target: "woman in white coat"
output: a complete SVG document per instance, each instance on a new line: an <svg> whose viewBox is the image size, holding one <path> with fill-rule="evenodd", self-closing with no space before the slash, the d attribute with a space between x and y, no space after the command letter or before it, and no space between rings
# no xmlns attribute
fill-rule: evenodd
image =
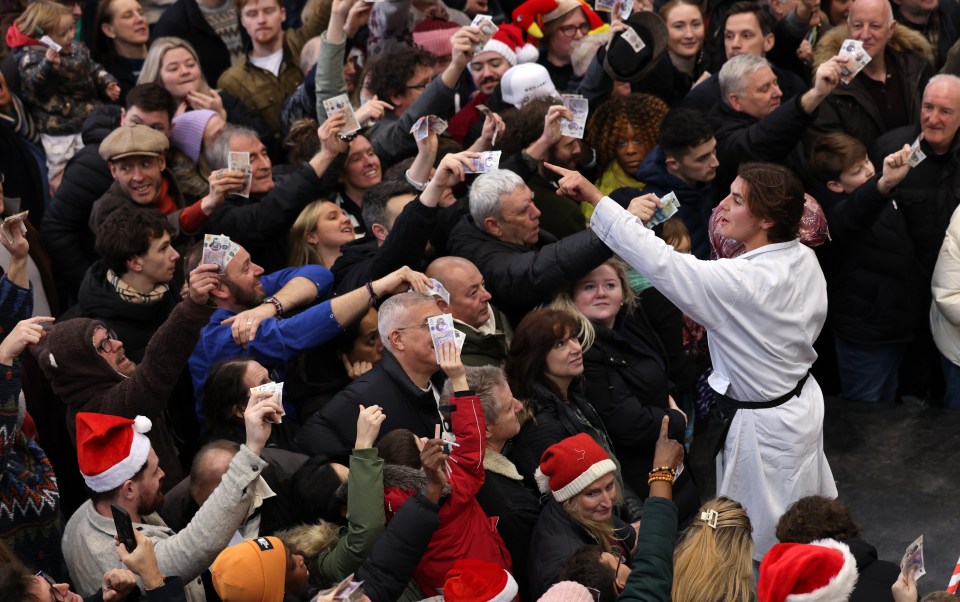
<svg viewBox="0 0 960 602"><path fill-rule="evenodd" d="M941 362L946 385L944 397L944 406L950 410L960 411L960 208L952 216L937 260L932 279L932 290L933 300L930 311L930 325L933 338L941 356Z"/></svg>
<svg viewBox="0 0 960 602"><path fill-rule="evenodd" d="M707 261L675 252L627 210L603 195L579 173L551 166L561 177L559 193L597 206L590 227L618 255L643 275L681 310L707 328L713 371L708 384L725 399L727 407L738 408L717 458L718 495L738 500L746 509L754 528L755 559L759 561L776 542L775 529L779 516L793 502L812 493L834 498L838 494L823 448L823 394L809 371L817 356L812 346L824 323L827 307L826 284L814 252L796 240L804 202L802 185L789 170L774 164L743 163L727 197L720 203L720 234L744 243L746 252L736 258ZM645 195L633 203L660 204L654 195ZM908 157L902 152L890 156L905 166Z"/></svg>

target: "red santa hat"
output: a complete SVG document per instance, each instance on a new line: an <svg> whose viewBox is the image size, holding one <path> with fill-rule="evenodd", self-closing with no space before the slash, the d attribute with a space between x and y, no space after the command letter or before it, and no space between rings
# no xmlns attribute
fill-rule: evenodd
<svg viewBox="0 0 960 602"><path fill-rule="evenodd" d="M518 594L518 584L510 573L497 564L477 559L462 559L455 562L446 574L443 589L443 597L446 602L512 602Z"/></svg>
<svg viewBox="0 0 960 602"><path fill-rule="evenodd" d="M840 602L848 599L858 579L856 562L847 545L832 539L822 539L807 544L781 543L773 546L761 562L758 584L758 602Z"/></svg>
<svg viewBox="0 0 960 602"><path fill-rule="evenodd" d="M542 455L540 465L534 474L541 493L550 491L558 502L562 502L575 496L599 478L615 471L617 467L602 447L586 433L580 433L551 446Z"/></svg>
<svg viewBox="0 0 960 602"><path fill-rule="evenodd" d="M105 492L116 488L135 475L145 465L151 446L150 442L146 434L152 427L152 422L144 416L138 416L133 420L117 416L82 412L76 415L76 437L79 468L88 487L96 492Z"/></svg>
<svg viewBox="0 0 960 602"><path fill-rule="evenodd" d="M495 52L503 56L513 67L519 63L528 63L535 62L539 57L539 52L536 47L524 41L522 30L515 25L508 23L499 26L498 30L484 46L482 52Z"/></svg>

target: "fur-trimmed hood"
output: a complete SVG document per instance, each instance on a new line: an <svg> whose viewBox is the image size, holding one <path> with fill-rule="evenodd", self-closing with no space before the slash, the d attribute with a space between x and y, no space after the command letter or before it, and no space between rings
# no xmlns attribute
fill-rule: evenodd
<svg viewBox="0 0 960 602"><path fill-rule="evenodd" d="M894 27L892 36L888 43L889 47L896 52L908 52L916 54L928 63L934 64L934 52L928 40L920 33L902 25L898 25ZM842 42L849 37L848 28L845 24L834 27L821 38L814 51L814 70L826 61L838 54Z"/></svg>

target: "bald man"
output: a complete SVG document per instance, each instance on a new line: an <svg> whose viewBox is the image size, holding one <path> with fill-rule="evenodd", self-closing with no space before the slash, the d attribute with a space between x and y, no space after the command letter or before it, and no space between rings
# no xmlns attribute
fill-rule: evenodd
<svg viewBox="0 0 960 602"><path fill-rule="evenodd" d="M462 257L446 256L435 260L427 267L426 275L442 283L450 295L449 302L439 298L437 303L441 310L452 315L455 321L455 328L466 336L460 357L465 366L501 366L505 362L512 333L506 316L490 303L491 296L484 286L484 279L478 268L470 261Z"/></svg>
<svg viewBox="0 0 960 602"><path fill-rule="evenodd" d="M896 128L919 123L921 93L927 81L933 74L934 55L929 43L922 34L905 27L898 27L888 0L855 0L851 6L846 25L837 26L823 37L815 50L815 67L839 53L843 41L849 38L860 40L871 61L849 84L840 84L822 105L819 116L804 141L808 148L820 134L835 131L842 131L860 140L869 148L883 134Z"/></svg>

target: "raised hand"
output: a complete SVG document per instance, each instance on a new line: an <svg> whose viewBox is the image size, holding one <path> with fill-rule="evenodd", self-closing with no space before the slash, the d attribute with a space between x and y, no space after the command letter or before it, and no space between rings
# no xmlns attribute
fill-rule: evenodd
<svg viewBox="0 0 960 602"><path fill-rule="evenodd" d="M357 423L357 433L355 445L355 449L367 449L372 448L380 431L381 426L387 417L380 405L372 405L368 407L361 405Z"/></svg>
<svg viewBox="0 0 960 602"><path fill-rule="evenodd" d="M544 162L544 167L561 176L559 181L557 194L561 196L565 196L569 198L596 206L603 197L603 194L590 181L577 171L567 169Z"/></svg>
<svg viewBox="0 0 960 602"><path fill-rule="evenodd" d="M37 344L46 335L42 324L48 324L54 321L54 317L44 316L36 316L19 322L0 343L0 364L8 366L12 365L15 358L19 356L27 347Z"/></svg>

